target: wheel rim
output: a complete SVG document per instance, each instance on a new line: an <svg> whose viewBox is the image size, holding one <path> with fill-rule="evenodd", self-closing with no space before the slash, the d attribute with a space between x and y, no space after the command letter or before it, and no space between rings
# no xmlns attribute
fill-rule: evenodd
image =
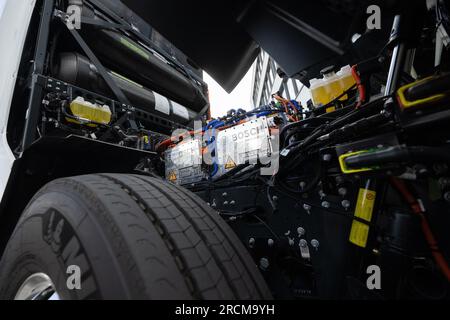
<svg viewBox="0 0 450 320"><path fill-rule="evenodd" d="M15 297L15 300L60 300L60 296L57 292L53 283L49 276L43 273L35 273L26 279L19 289Z"/></svg>

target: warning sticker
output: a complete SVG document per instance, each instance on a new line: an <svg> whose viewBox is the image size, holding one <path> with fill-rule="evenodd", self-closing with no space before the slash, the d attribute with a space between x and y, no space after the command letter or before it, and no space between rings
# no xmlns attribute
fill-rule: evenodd
<svg viewBox="0 0 450 320"><path fill-rule="evenodd" d="M229 170L235 168L236 166L236 164L231 157L229 157L225 165L225 169Z"/></svg>
<svg viewBox="0 0 450 320"><path fill-rule="evenodd" d="M189 119L189 113L187 108L177 103L172 101L172 109L174 114L181 117L185 119Z"/></svg>
<svg viewBox="0 0 450 320"><path fill-rule="evenodd" d="M376 192L368 189L364 189L362 187L359 191L355 212L355 216L369 222L371 221L373 212L376 195Z"/></svg>
<svg viewBox="0 0 450 320"><path fill-rule="evenodd" d="M155 101L155 110L165 114L168 115L170 115L170 105L169 100L165 97L155 92L154 91Z"/></svg>
<svg viewBox="0 0 450 320"><path fill-rule="evenodd" d="M370 223L371 222L376 198L376 192L368 189L360 188L358 196L354 216ZM369 230L370 226L360 221L354 220L351 228L349 240L352 243L360 247L366 247L368 238Z"/></svg>
<svg viewBox="0 0 450 320"><path fill-rule="evenodd" d="M354 220L352 224L349 240L352 243L360 247L366 248L368 238L369 230L369 226L359 221Z"/></svg>
<svg viewBox="0 0 450 320"><path fill-rule="evenodd" d="M176 182L177 178L177 174L176 176L175 172L171 172L168 176L168 180L172 182Z"/></svg>

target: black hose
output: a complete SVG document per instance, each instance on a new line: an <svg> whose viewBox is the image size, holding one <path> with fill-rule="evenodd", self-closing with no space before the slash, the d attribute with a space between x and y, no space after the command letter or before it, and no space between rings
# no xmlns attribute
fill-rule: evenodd
<svg viewBox="0 0 450 320"><path fill-rule="evenodd" d="M295 195L300 195L313 191L315 187L319 184L321 177L321 171L320 169L318 173L314 175L313 179L309 181L307 186L305 186L302 190L298 189L294 189L289 186L288 182L281 180L277 181L277 185L278 185L280 189Z"/></svg>
<svg viewBox="0 0 450 320"><path fill-rule="evenodd" d="M257 210L256 208L251 208L246 210L238 212L223 211L219 211L219 215L227 217L234 217L246 215L251 214L253 215L254 214L258 211Z"/></svg>
<svg viewBox="0 0 450 320"><path fill-rule="evenodd" d="M335 120L335 118L321 117L313 117L315 118L311 118L292 123L289 124L283 127L280 132L280 138L282 142L284 140L284 136L287 132L289 130L296 128L296 127L305 125L310 123L311 122L320 122L322 123L327 121L331 121Z"/></svg>
<svg viewBox="0 0 450 320"><path fill-rule="evenodd" d="M345 161L346 165L351 168L371 167L390 163L407 162L411 161L418 162L425 162L427 163L439 161L446 162L450 162L450 148L443 148L419 146L410 147L402 146L396 146L377 151L348 157Z"/></svg>
<svg viewBox="0 0 450 320"><path fill-rule="evenodd" d="M380 98L367 103L359 108L347 114L346 116L339 118L335 121L329 124L328 132L334 129L344 125L350 122L355 121L363 117L371 114L374 112L380 111L383 105L379 103L384 101L390 97L386 96L381 98Z"/></svg>
<svg viewBox="0 0 450 320"><path fill-rule="evenodd" d="M346 116L339 118L332 122L327 124L322 128L314 132L301 143L297 146L291 150L290 155L295 153L304 148L316 140L320 137L331 132L336 129L340 128L349 123L353 122L362 118L367 115L372 114L380 110L383 105L378 103L386 100L389 97L382 97L366 104L360 108L353 111L347 114Z"/></svg>
<svg viewBox="0 0 450 320"><path fill-rule="evenodd" d="M291 138L297 135L301 134L310 133L317 128L296 128L291 130L293 131L286 135L286 136L283 141L282 148L283 149L287 144Z"/></svg>
<svg viewBox="0 0 450 320"><path fill-rule="evenodd" d="M219 177L215 179L213 179L213 182L219 182L229 178L236 174L247 167L250 164L240 164L226 173Z"/></svg>

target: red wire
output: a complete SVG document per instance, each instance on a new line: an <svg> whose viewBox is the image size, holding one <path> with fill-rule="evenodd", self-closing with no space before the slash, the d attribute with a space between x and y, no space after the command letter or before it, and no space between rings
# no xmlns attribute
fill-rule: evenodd
<svg viewBox="0 0 450 320"><path fill-rule="evenodd" d="M352 75L356 82L359 93L359 100L357 106L357 108L361 107L361 106L366 99L366 90L364 85L362 84L361 79L357 70L357 65L355 65L351 68L352 71Z"/></svg>
<svg viewBox="0 0 450 320"><path fill-rule="evenodd" d="M191 135L191 136L195 134L195 131L190 131L186 134L180 135L176 137L172 137L163 141L156 146L156 150L159 154L160 153L164 151L168 148L169 148L171 144L174 144L176 138L180 138L187 135Z"/></svg>
<svg viewBox="0 0 450 320"><path fill-rule="evenodd" d="M447 279L450 283L450 269L443 255L440 250L436 239L424 214L423 215L423 210L419 203L410 192L407 187L405 183L401 180L397 178L392 177L391 180L392 185L400 192L405 200L410 206L413 212L419 216L421 220L421 226L426 240L437 265L443 274Z"/></svg>
<svg viewBox="0 0 450 320"><path fill-rule="evenodd" d="M282 104L285 109L285 112L288 117L291 121L296 122L298 121L298 117L296 115L300 114L299 113L297 109L295 107L292 102L282 97L277 94L273 94L272 97ZM291 107L295 114L294 116L290 116L289 113L289 106Z"/></svg>

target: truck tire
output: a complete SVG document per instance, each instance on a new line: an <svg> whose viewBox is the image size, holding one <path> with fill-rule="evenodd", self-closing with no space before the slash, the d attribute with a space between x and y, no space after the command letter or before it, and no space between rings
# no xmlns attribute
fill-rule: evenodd
<svg viewBox="0 0 450 320"><path fill-rule="evenodd" d="M50 279L57 298L70 300L101 299L267 299L272 297L263 279L245 248L227 224L197 196L182 188L151 177L137 175L97 174L56 180L48 184L35 195L25 210L8 244L0 263L0 299L28 298L41 299L49 298L41 292L37 295L23 297L24 287L28 288L29 278L45 276Z"/></svg>

